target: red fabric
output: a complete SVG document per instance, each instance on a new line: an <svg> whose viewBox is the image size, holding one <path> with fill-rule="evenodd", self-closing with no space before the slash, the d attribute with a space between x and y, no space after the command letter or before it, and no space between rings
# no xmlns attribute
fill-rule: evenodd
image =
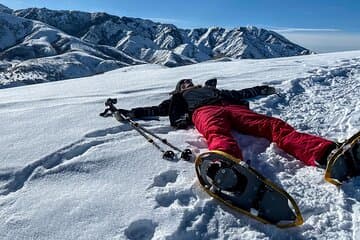
<svg viewBox="0 0 360 240"><path fill-rule="evenodd" d="M278 147L282 149L308 165L315 166L315 160L323 159L326 150L334 143L323 138L296 131L294 128L280 119L256 113L245 106L239 105L227 105L223 106L205 106L198 109L194 112L192 119L197 129L207 140L209 150L221 150L234 156L241 159L242 157L241 151L236 141L232 135L230 130L235 130L241 133L258 137L262 137L267 139L272 142L276 143Z"/></svg>

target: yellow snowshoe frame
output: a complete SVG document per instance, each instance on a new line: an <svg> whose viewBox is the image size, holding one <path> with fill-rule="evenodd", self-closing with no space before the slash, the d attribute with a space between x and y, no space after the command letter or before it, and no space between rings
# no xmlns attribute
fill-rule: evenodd
<svg viewBox="0 0 360 240"><path fill-rule="evenodd" d="M276 225L264 219L254 215L250 213L250 212L235 206L219 197L209 189L204 186L200 179L201 179L200 173L198 167L202 162L202 156L209 153L215 153L223 156L237 163L238 163L242 160L236 158L231 155L221 151L217 150L213 150L208 152L205 152L197 156L195 163L196 173L201 186L210 196L231 208L256 220L265 224L269 224L274 225L280 228L286 228L298 226L303 224L303 218L299 209L295 201L287 192L276 185L256 171L252 168L247 168L258 177L265 183L284 196L290 201L292 205L296 215L296 219L293 223L277 224Z"/></svg>
<svg viewBox="0 0 360 240"><path fill-rule="evenodd" d="M332 178L331 177L331 171L334 164L337 160L343 153L343 149L341 147L332 157L329 161L326 167L325 174L325 180L337 186L341 186L342 184L342 182L336 179ZM360 140L360 131L355 134L342 145L350 145L352 148L354 144L355 145L356 142Z"/></svg>

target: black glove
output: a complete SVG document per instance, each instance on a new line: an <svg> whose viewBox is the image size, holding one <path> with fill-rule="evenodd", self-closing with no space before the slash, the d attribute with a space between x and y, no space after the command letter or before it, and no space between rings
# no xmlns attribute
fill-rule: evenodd
<svg viewBox="0 0 360 240"><path fill-rule="evenodd" d="M263 95L271 95L276 93L276 89L274 87L266 86L260 86L260 94Z"/></svg>
<svg viewBox="0 0 360 240"><path fill-rule="evenodd" d="M175 121L175 128L180 129L186 129L189 125L189 123L187 115L184 115L184 116L180 118Z"/></svg>
<svg viewBox="0 0 360 240"><path fill-rule="evenodd" d="M178 129L186 129L188 126L188 122L185 120L177 120L175 123L175 127Z"/></svg>
<svg viewBox="0 0 360 240"><path fill-rule="evenodd" d="M205 86L207 87L211 87L216 88L217 83L217 79L215 78L211 78L213 79L210 79L205 82Z"/></svg>

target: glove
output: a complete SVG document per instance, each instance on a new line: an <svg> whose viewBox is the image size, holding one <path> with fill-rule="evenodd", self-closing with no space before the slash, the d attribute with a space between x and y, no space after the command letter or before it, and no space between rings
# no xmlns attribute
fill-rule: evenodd
<svg viewBox="0 0 360 240"><path fill-rule="evenodd" d="M276 89L274 87L266 86L260 86L260 94L263 95L271 95L276 93Z"/></svg>
<svg viewBox="0 0 360 240"><path fill-rule="evenodd" d="M205 82L205 86L207 87L211 87L216 88L217 83L217 79L215 78L211 78L213 79L210 79Z"/></svg>
<svg viewBox="0 0 360 240"><path fill-rule="evenodd" d="M188 119L186 115L184 115L184 116L175 121L175 128L180 129L186 129L189 125Z"/></svg>
<svg viewBox="0 0 360 240"><path fill-rule="evenodd" d="M186 129L188 125L188 122L185 120L177 120L175 123L175 127L178 129Z"/></svg>

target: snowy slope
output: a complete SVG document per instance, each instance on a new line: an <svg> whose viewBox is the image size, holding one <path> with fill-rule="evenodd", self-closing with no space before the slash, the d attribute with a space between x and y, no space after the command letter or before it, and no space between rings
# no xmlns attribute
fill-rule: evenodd
<svg viewBox="0 0 360 240"><path fill-rule="evenodd" d="M1 4L0 5L0 12L3 12L11 14L13 11L13 10Z"/></svg>
<svg viewBox="0 0 360 240"><path fill-rule="evenodd" d="M306 222L300 227L283 230L256 222L221 205L202 192L196 180L193 163L180 161L171 162L161 159L161 154L126 124L119 124L113 118L102 119L97 114L103 111L105 98L116 97L119 101L118 106L124 108L147 105L155 105L167 98L178 79L189 77L199 84L212 77L217 77L219 88L238 89L263 84L270 84L280 89L284 96L272 96L251 100L251 107L258 112L282 118L301 131L317 134L340 142L360 130L360 51L263 60L245 60L229 62L209 62L170 69L156 65L143 65L123 68L97 76L0 90L0 153L0 239L267 239L360 239L360 178L354 179L339 189L323 180L323 170L304 165L265 140L238 134L239 143L243 150L245 159L251 159L253 167L288 191L298 203ZM146 127L182 148L190 147L197 152L206 151L206 143L195 129L176 131L170 128L166 117L158 120L139 121Z"/></svg>

